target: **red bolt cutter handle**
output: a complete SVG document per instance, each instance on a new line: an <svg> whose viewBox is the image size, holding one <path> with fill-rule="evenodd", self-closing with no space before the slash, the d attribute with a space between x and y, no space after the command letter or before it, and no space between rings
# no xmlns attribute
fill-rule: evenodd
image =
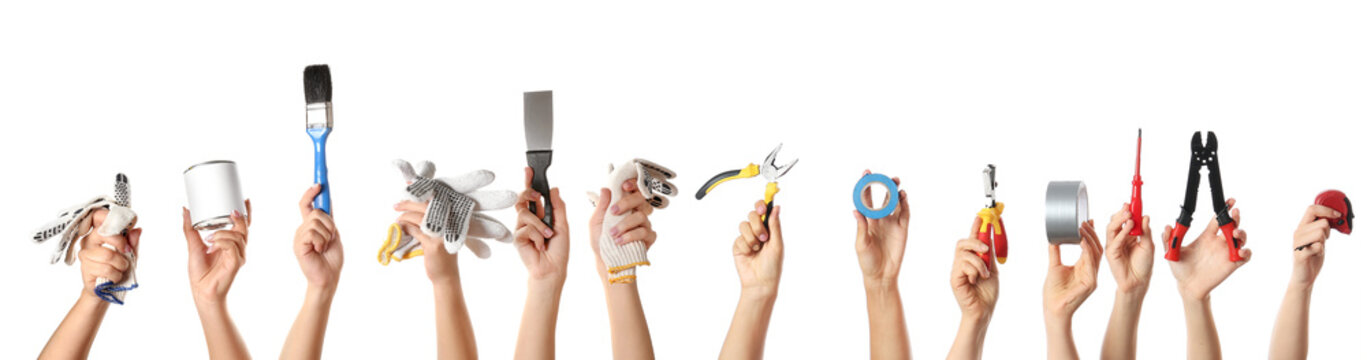
<svg viewBox="0 0 1367 360"><path fill-rule="evenodd" d="M1221 231L1226 241L1230 262L1237 262L1242 261L1245 259L1239 255L1239 251L1242 245L1238 240L1233 237L1233 233L1235 229L1235 222L1231 222L1220 226Z"/></svg>
<svg viewBox="0 0 1367 360"><path fill-rule="evenodd" d="M1170 261L1180 261L1180 250L1183 239L1188 229L1189 228L1185 225L1178 223L1173 231L1172 237L1167 244L1167 249L1164 258Z"/></svg>

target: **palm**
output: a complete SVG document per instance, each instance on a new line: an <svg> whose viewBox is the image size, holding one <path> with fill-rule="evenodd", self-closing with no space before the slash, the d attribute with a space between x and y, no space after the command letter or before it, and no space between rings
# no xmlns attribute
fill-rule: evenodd
<svg viewBox="0 0 1367 360"><path fill-rule="evenodd" d="M1080 262L1075 266L1055 266L1050 268L1046 280L1046 296L1045 303L1054 306L1062 306L1065 308L1051 310L1075 309L1089 296L1091 291L1095 288L1097 281L1095 272L1086 271L1085 265Z"/></svg>
<svg viewBox="0 0 1367 360"><path fill-rule="evenodd" d="M998 297L998 277L994 276L990 278L983 279L979 279L976 285L968 282L966 277L957 276L953 284L953 288L960 307L964 313L973 313L980 314L990 312L994 307Z"/></svg>
<svg viewBox="0 0 1367 360"><path fill-rule="evenodd" d="M310 284L328 284L335 283L343 263L343 256L342 243L339 237L329 244L328 248L321 253L315 251L311 249L301 256L301 266Z"/></svg>
<svg viewBox="0 0 1367 360"><path fill-rule="evenodd" d="M1218 232L1205 232L1192 243L1180 249L1182 260L1177 262L1169 262L1173 273L1177 280L1180 288L1184 294L1207 294L1221 283L1239 267L1239 263L1229 261L1225 242Z"/></svg>
<svg viewBox="0 0 1367 360"><path fill-rule="evenodd" d="M781 260L782 254L781 250L766 246L757 253L733 255L735 263L742 285L768 286L777 285L781 271Z"/></svg>
<svg viewBox="0 0 1367 360"><path fill-rule="evenodd" d="M566 266L568 254L568 246L564 246L569 240L566 231L560 231L550 239L546 240L546 251L540 251L530 242L518 243L518 252L531 277L538 279L547 278L561 273Z"/></svg>
<svg viewBox="0 0 1367 360"><path fill-rule="evenodd" d="M191 256L202 256L201 261L190 263L189 271L194 290L198 289L200 295L210 298L214 298L226 293L231 286L237 271L240 267L240 261L236 256L224 251L218 251L213 254L195 255Z"/></svg>
<svg viewBox="0 0 1367 360"><path fill-rule="evenodd" d="M1110 258L1111 268L1119 289L1126 290L1145 285L1151 276L1154 257L1154 250L1152 246L1141 246L1142 243L1133 243L1122 246L1118 254Z"/></svg>
<svg viewBox="0 0 1367 360"><path fill-rule="evenodd" d="M867 232L857 235L856 249L862 271L867 278L884 278L898 273L904 252L905 243L907 236L905 224L899 224L895 218L885 218L871 221Z"/></svg>

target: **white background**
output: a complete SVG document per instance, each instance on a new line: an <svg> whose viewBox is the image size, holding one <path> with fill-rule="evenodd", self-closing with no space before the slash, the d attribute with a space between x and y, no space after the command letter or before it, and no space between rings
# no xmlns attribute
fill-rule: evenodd
<svg viewBox="0 0 1367 360"><path fill-rule="evenodd" d="M46 263L53 244L34 245L27 233L66 207L108 190L116 171L129 174L144 231L138 275L142 287L109 311L92 352L94 358L195 358L207 356L185 273L185 246L179 230L183 168L212 158L236 160L256 212L246 263L229 295L229 307L254 356L276 357L301 302L305 283L289 246L298 218L295 202L311 181L310 142L303 129L302 68L328 62L334 72L336 121L329 151L333 198L348 257L327 333L325 358L434 357L432 293L420 260L382 267L374 259L403 182L388 163L395 158L434 160L441 176L481 168L496 171L498 188L518 189L524 164L521 91L555 89L555 160L548 177L567 194L574 242L557 331L557 352L566 359L610 357L606 312L587 241L588 204L580 194L600 186L608 163L641 156L674 168L686 193L652 219L661 237L639 282L657 353L661 358L708 358L718 353L740 290L729 251L737 223L763 191L762 179L727 183L702 202L690 198L697 185L718 172L759 161L776 143L786 143L781 159L802 159L780 184L788 253L765 353L771 358L855 358L867 356L867 320L853 243L850 190L864 168L902 177L911 198L912 228L900 281L914 355L929 358L945 356L960 317L947 283L954 241L965 235L982 198L979 169L997 163L1013 251L1002 271L1002 296L988 334L985 358L1042 358L1046 352L1040 295L1047 258L1041 207L1049 180L1086 180L1099 226L1129 198L1135 128L1144 127L1144 202L1157 230L1178 216L1193 130L1218 131L1226 194L1239 200L1254 259L1211 294L1225 356L1240 359L1264 357L1292 260L1291 233L1315 194L1330 187L1364 198L1361 135L1367 91L1366 5L1357 2L1025 1L806 4L713 2L663 5L618 1L587 4L503 2L487 5L385 3L371 6L324 4L227 5L13 2L0 6L0 105L0 167L6 169L0 212L6 295L0 308L0 358L34 357L79 294L77 268ZM1312 358L1364 358L1363 270L1353 259L1367 244L1335 233L1315 292L1311 324ZM525 271L511 246L495 243L491 260L462 253L461 273L481 355L493 359L511 358L525 293ZM1142 358L1176 358L1184 355L1182 312L1170 270L1160 257L1141 319L1139 353ZM1079 354L1098 355L1115 285L1104 266L1101 286L1074 316ZM1209 196L1202 186L1193 233L1212 216ZM495 215L511 225L512 210ZM1069 246L1065 263L1079 254Z"/></svg>

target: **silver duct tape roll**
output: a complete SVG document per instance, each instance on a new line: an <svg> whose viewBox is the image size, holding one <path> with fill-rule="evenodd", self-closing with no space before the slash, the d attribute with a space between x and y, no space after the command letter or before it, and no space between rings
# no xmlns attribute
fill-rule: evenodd
<svg viewBox="0 0 1367 360"><path fill-rule="evenodd" d="M1088 220L1088 197L1085 185L1082 181L1053 181L1048 184L1046 193L1045 216L1046 233L1048 241L1052 244L1076 244L1082 242L1078 230L1084 222Z"/></svg>
<svg viewBox="0 0 1367 360"><path fill-rule="evenodd" d="M246 211L236 164L232 161L216 160L193 165L184 171L186 197L193 227L200 231L216 230L231 226L230 213L235 210L246 216Z"/></svg>

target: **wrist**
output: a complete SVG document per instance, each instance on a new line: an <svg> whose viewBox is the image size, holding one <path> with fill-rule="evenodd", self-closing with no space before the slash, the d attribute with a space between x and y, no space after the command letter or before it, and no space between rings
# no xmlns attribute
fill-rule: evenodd
<svg viewBox="0 0 1367 360"><path fill-rule="evenodd" d="M76 307L77 307L83 310L96 311L104 311L108 309L109 303L101 299L91 291L83 290L76 302Z"/></svg>
<svg viewBox="0 0 1367 360"><path fill-rule="evenodd" d="M878 293L897 292L899 287L896 277L888 278L880 278L864 277L864 286L867 293Z"/></svg>
<svg viewBox="0 0 1367 360"><path fill-rule="evenodd" d="M1208 304L1210 300L1209 293L1192 293L1183 292L1181 295L1184 305L1190 306L1195 305Z"/></svg>
<svg viewBox="0 0 1367 360"><path fill-rule="evenodd" d="M1303 296L1308 297L1312 293L1313 289L1313 283L1308 283L1293 281L1289 283L1287 288L1286 295L1291 296Z"/></svg>
<svg viewBox="0 0 1367 360"><path fill-rule="evenodd" d="M335 295L336 289L336 284L317 286L310 284L306 291L306 303L330 303Z"/></svg>
<svg viewBox="0 0 1367 360"><path fill-rule="evenodd" d="M563 290L564 280L562 279L529 279L527 284L528 296L538 296L549 297L555 299L559 299Z"/></svg>
<svg viewBox="0 0 1367 360"><path fill-rule="evenodd" d="M777 291L776 287L770 288L767 287L763 288L743 288L741 293L740 300L742 303L768 306L773 304L776 300L777 296Z"/></svg>

